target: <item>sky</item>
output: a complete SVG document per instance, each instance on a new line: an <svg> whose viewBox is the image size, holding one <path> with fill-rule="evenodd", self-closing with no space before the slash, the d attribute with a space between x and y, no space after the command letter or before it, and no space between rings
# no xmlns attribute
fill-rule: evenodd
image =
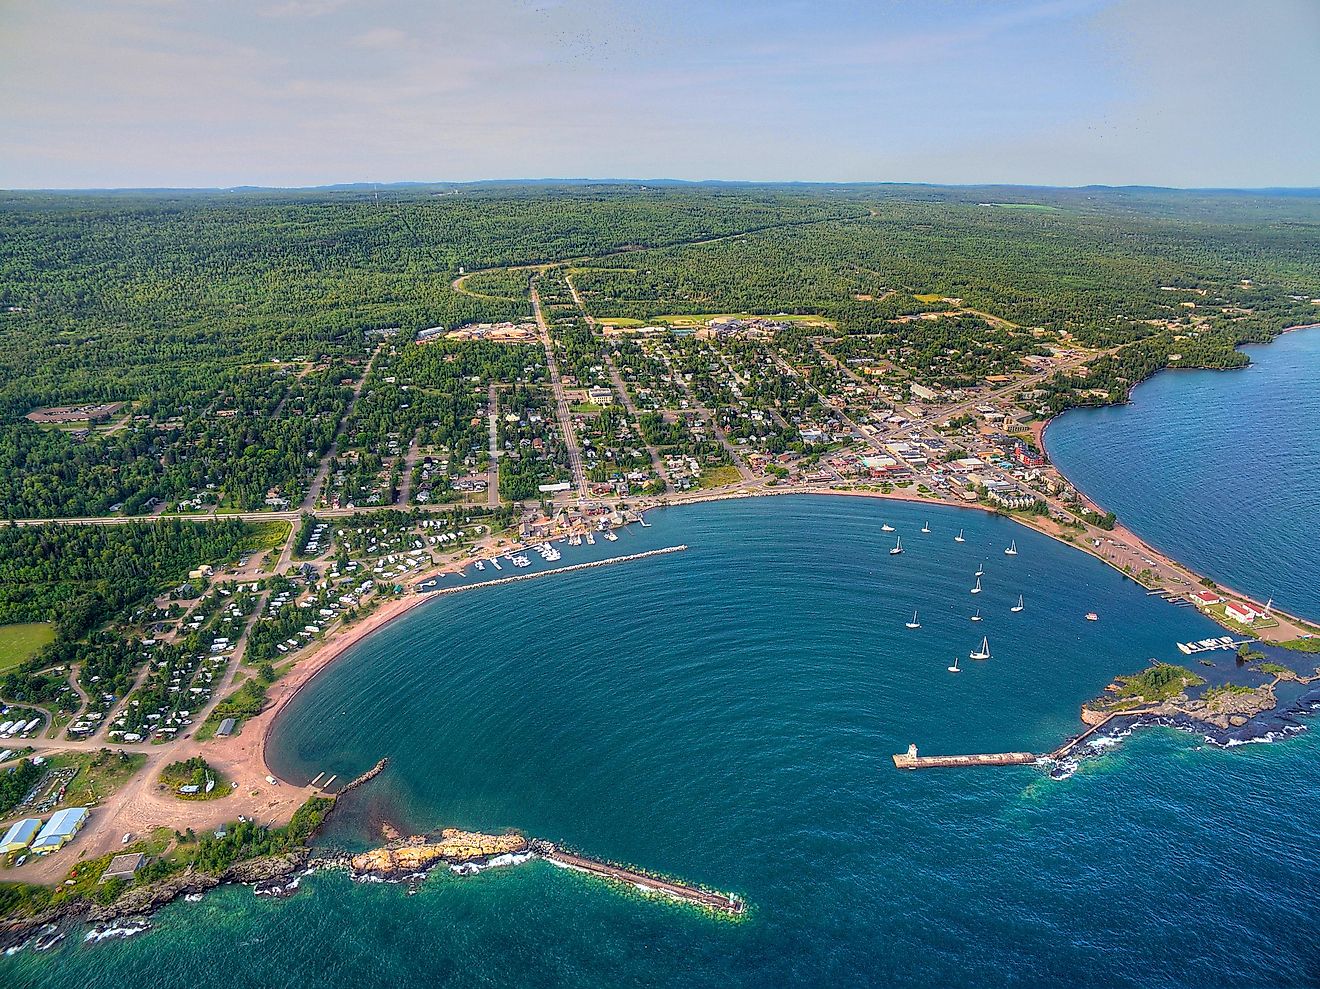
<svg viewBox="0 0 1320 989"><path fill-rule="evenodd" d="M366 0L0 0L0 188L305 186L338 183L561 177L1239 187L1320 186L1320 0Z"/></svg>

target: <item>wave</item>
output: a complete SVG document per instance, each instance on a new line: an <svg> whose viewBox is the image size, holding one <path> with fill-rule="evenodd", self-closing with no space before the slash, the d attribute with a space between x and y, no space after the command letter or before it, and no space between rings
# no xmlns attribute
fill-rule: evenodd
<svg viewBox="0 0 1320 989"><path fill-rule="evenodd" d="M133 918L118 926L91 929L84 936L84 943L96 943L109 939L125 939L151 929L151 923L146 918Z"/></svg>
<svg viewBox="0 0 1320 989"><path fill-rule="evenodd" d="M457 875L475 875L488 869L521 865L534 857L534 853L530 852L508 853L495 856L483 863L472 862L455 864L450 866L450 871Z"/></svg>

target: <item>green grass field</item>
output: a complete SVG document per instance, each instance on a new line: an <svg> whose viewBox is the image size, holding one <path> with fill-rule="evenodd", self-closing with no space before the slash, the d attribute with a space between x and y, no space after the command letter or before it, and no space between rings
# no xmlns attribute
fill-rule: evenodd
<svg viewBox="0 0 1320 989"><path fill-rule="evenodd" d="M0 626L0 674L19 665L36 654L42 647L55 639L55 627L49 623L26 623Z"/></svg>

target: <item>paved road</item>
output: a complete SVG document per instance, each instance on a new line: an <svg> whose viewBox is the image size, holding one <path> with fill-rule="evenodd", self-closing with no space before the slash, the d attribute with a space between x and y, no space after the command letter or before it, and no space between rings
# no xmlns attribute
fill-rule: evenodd
<svg viewBox="0 0 1320 989"><path fill-rule="evenodd" d="M386 344L382 341L373 352L361 375L353 388L353 392L338 425L330 448L322 459L312 483L300 507L301 511L310 511L316 506L321 497L328 476L331 461L338 455L340 438L344 425L351 415L360 396L371 369L377 357Z"/></svg>
<svg viewBox="0 0 1320 989"><path fill-rule="evenodd" d="M557 362L553 340L544 316L539 294L533 283L529 288L534 312L543 345L555 400L556 412L578 495L583 499L587 498L587 482L579 445L573 429L571 413L562 382Z"/></svg>

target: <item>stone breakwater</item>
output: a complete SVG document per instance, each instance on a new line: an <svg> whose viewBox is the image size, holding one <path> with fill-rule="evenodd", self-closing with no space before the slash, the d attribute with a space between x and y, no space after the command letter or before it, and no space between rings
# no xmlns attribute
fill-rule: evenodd
<svg viewBox="0 0 1320 989"><path fill-rule="evenodd" d="M437 835L408 837L389 841L385 846L363 853L322 856L308 862L310 868L345 870L357 879L414 883L435 867L444 865L461 874L469 874L487 866L518 863L537 856L555 865L632 887L644 893L656 894L716 912L736 916L743 914L746 904L737 897L570 852L542 839L528 839L514 832L491 835L446 828ZM387 825L383 830L388 835L397 833Z"/></svg>
<svg viewBox="0 0 1320 989"><path fill-rule="evenodd" d="M470 590L511 584L561 574L633 561L685 551L689 548L686 544L672 546L631 554L530 573L517 575L458 586L423 590L419 588L419 592L428 595L443 595L459 593Z"/></svg>

